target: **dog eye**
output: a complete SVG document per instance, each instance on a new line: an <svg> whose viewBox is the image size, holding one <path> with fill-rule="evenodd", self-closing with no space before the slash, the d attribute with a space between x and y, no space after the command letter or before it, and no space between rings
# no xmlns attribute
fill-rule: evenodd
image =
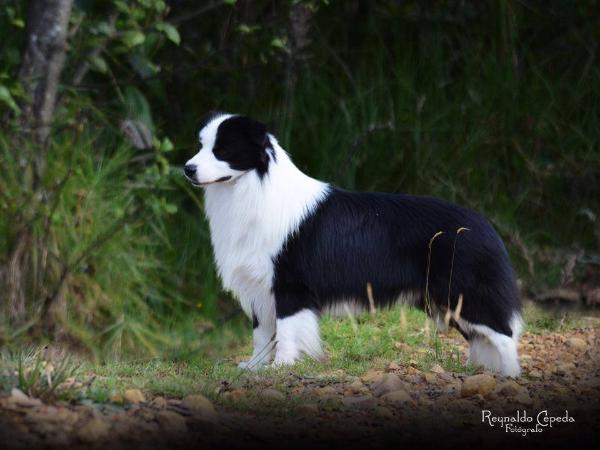
<svg viewBox="0 0 600 450"><path fill-rule="evenodd" d="M213 154L217 157L222 157L226 155L227 153L226 149L224 147L218 146L220 147L214 147L213 150Z"/></svg>

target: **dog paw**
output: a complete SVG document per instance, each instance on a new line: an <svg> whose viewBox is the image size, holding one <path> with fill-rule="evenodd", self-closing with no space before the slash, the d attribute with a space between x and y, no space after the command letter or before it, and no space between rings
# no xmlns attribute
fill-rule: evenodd
<svg viewBox="0 0 600 450"><path fill-rule="evenodd" d="M243 370L253 371L257 371L265 365L267 363L264 361L258 361L253 359L249 359L251 360L239 362L237 367Z"/></svg>
<svg viewBox="0 0 600 450"><path fill-rule="evenodd" d="M250 361L251 363L250 359L249 361L242 361L238 363L237 367L244 370L247 370L250 365Z"/></svg>

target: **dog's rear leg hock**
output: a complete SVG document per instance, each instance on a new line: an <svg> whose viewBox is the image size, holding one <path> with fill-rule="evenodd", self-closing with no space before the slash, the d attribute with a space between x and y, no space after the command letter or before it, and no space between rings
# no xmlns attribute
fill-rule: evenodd
<svg viewBox="0 0 600 450"><path fill-rule="evenodd" d="M282 318L277 319L276 326L276 338L277 342L274 366L293 364L304 354L316 359L322 359L323 355L319 330L318 315L313 311L309 309L303 309L292 315Z"/></svg>

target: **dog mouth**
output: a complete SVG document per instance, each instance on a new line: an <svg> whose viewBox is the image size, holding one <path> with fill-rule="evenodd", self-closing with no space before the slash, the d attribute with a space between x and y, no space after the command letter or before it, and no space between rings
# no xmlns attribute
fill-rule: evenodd
<svg viewBox="0 0 600 450"><path fill-rule="evenodd" d="M209 182L202 182L202 183L192 179L186 175L187 180L194 186L199 187L207 186L208 185L215 184L227 181L231 179L233 177L229 176L225 176Z"/></svg>

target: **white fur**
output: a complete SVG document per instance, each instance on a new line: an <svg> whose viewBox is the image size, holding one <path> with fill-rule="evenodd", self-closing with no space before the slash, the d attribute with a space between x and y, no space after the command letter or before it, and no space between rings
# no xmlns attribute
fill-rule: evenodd
<svg viewBox="0 0 600 450"><path fill-rule="evenodd" d="M321 359L323 355L321 348L321 343L319 329L318 316L312 311L308 309L304 309L288 317L281 319L277 319L277 350L274 362L275 366L288 364L292 364L300 357L304 354L316 359Z"/></svg>
<svg viewBox="0 0 600 450"><path fill-rule="evenodd" d="M520 315L516 314L512 319L510 324L512 332L512 337L499 333L484 325L473 324L460 317L457 321L459 327L466 333L474 336L470 341L469 360L471 363L502 374L506 376L517 377L520 375L520 367L517 346L518 340L522 327L522 320Z"/></svg>
<svg viewBox="0 0 600 450"><path fill-rule="evenodd" d="M238 367L249 370L257 370L264 365L269 363L271 361L276 342L275 337L275 324L272 320L261 324L253 331L253 353L249 361L239 362ZM265 318L263 319L266 321L269 319Z"/></svg>
<svg viewBox="0 0 600 450"><path fill-rule="evenodd" d="M218 125L229 116L219 116L207 125L199 134L204 148L187 163L196 164L199 176L212 180L227 176L233 176L229 182L212 184L205 187L205 210L208 217L214 254L219 274L226 289L232 291L249 317L254 313L260 323L254 332L254 351L251 360L241 366L261 365L270 361L270 352L261 352L275 332L275 302L272 290L274 271L273 259L280 251L287 237L295 232L306 215L310 213L327 194L329 186L304 174L295 165L273 136L268 135L275 154L270 160L268 173L261 179L255 171L241 172L230 169L227 163L217 160L212 153ZM278 326L277 331L277 355L281 354L279 347L283 345L288 356L278 361L289 361L290 336L295 336L297 348L304 348L301 334L291 332L289 326L282 325L285 338L280 339Z"/></svg>

